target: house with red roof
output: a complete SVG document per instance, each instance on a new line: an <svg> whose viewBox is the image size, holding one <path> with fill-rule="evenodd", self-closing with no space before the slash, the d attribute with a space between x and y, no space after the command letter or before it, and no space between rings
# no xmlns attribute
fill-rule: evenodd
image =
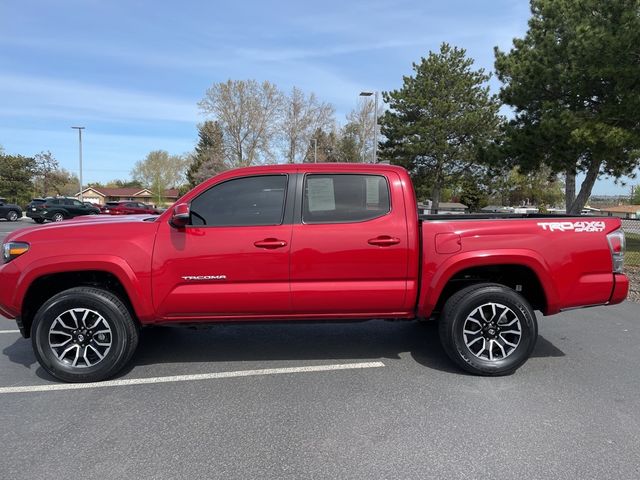
<svg viewBox="0 0 640 480"><path fill-rule="evenodd" d="M163 192L161 202L158 201L158 195L146 188L122 188L100 187L87 187L82 192L82 200L96 204L103 205L107 202L124 201L136 201L157 206L164 203L173 203L178 199L179 195L178 189L168 189ZM80 192L75 197L80 199Z"/></svg>

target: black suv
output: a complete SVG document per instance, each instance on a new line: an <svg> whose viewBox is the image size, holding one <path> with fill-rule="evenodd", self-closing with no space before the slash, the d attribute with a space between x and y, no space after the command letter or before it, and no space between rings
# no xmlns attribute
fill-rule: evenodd
<svg viewBox="0 0 640 480"><path fill-rule="evenodd" d="M45 220L51 220L56 222L82 215L95 215L100 213L99 208L86 205L74 198L58 197L47 197L41 202L32 201L26 213L27 217L31 218L37 223L44 223Z"/></svg>
<svg viewBox="0 0 640 480"><path fill-rule="evenodd" d="M0 218L4 218L10 221L16 221L22 217L22 209L18 205L10 204L6 203L6 199L0 197Z"/></svg>

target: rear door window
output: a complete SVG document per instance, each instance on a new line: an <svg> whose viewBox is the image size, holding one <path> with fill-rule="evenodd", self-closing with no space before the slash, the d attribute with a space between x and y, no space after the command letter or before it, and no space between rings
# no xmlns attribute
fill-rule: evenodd
<svg viewBox="0 0 640 480"><path fill-rule="evenodd" d="M308 174L305 178L303 201L303 222L308 224L315 223L333 223L362 222L383 216L390 212L391 208L388 183L386 177L379 175L338 174Z"/></svg>

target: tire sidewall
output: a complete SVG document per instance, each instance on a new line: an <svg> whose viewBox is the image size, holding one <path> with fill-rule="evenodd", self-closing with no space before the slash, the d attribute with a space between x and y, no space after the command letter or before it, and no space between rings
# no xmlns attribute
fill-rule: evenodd
<svg viewBox="0 0 640 480"><path fill-rule="evenodd" d="M34 329L32 337L33 349L40 364L46 371L55 377L65 381L75 382L92 381L108 377L119 365L126 351L127 335L124 321L121 313L115 304L107 299L87 292L63 292L45 303L39 310L34 318ZM101 314L112 330L112 345L105 358L93 366L80 368L66 365L59 361L49 345L49 329L58 315L72 308L88 308Z"/></svg>
<svg viewBox="0 0 640 480"><path fill-rule="evenodd" d="M19 217L17 212L15 210L11 210L7 215L7 220L13 222L17 221Z"/></svg>
<svg viewBox="0 0 640 480"><path fill-rule="evenodd" d="M533 312L527 301L515 292L499 287L487 287L475 291L464 297L458 304L452 320L450 332L452 336L453 346L463 362L471 368L474 372L489 375L496 375L510 373L523 364L529 357L535 345L537 338L537 323ZM505 358L500 360L494 360L482 359L475 356L465 343L463 330L465 321L474 309L486 303L500 303L511 309L517 316L520 322L522 333L521 339L516 350Z"/></svg>

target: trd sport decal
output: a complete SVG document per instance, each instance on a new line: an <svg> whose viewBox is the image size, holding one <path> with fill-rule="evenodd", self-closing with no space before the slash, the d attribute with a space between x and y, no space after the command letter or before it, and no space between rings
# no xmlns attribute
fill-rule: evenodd
<svg viewBox="0 0 640 480"><path fill-rule="evenodd" d="M556 231L565 232L572 231L580 233L583 232L602 232L605 228L605 222L601 221L578 221L576 222L540 222L536 224L544 230L547 230L552 232Z"/></svg>

